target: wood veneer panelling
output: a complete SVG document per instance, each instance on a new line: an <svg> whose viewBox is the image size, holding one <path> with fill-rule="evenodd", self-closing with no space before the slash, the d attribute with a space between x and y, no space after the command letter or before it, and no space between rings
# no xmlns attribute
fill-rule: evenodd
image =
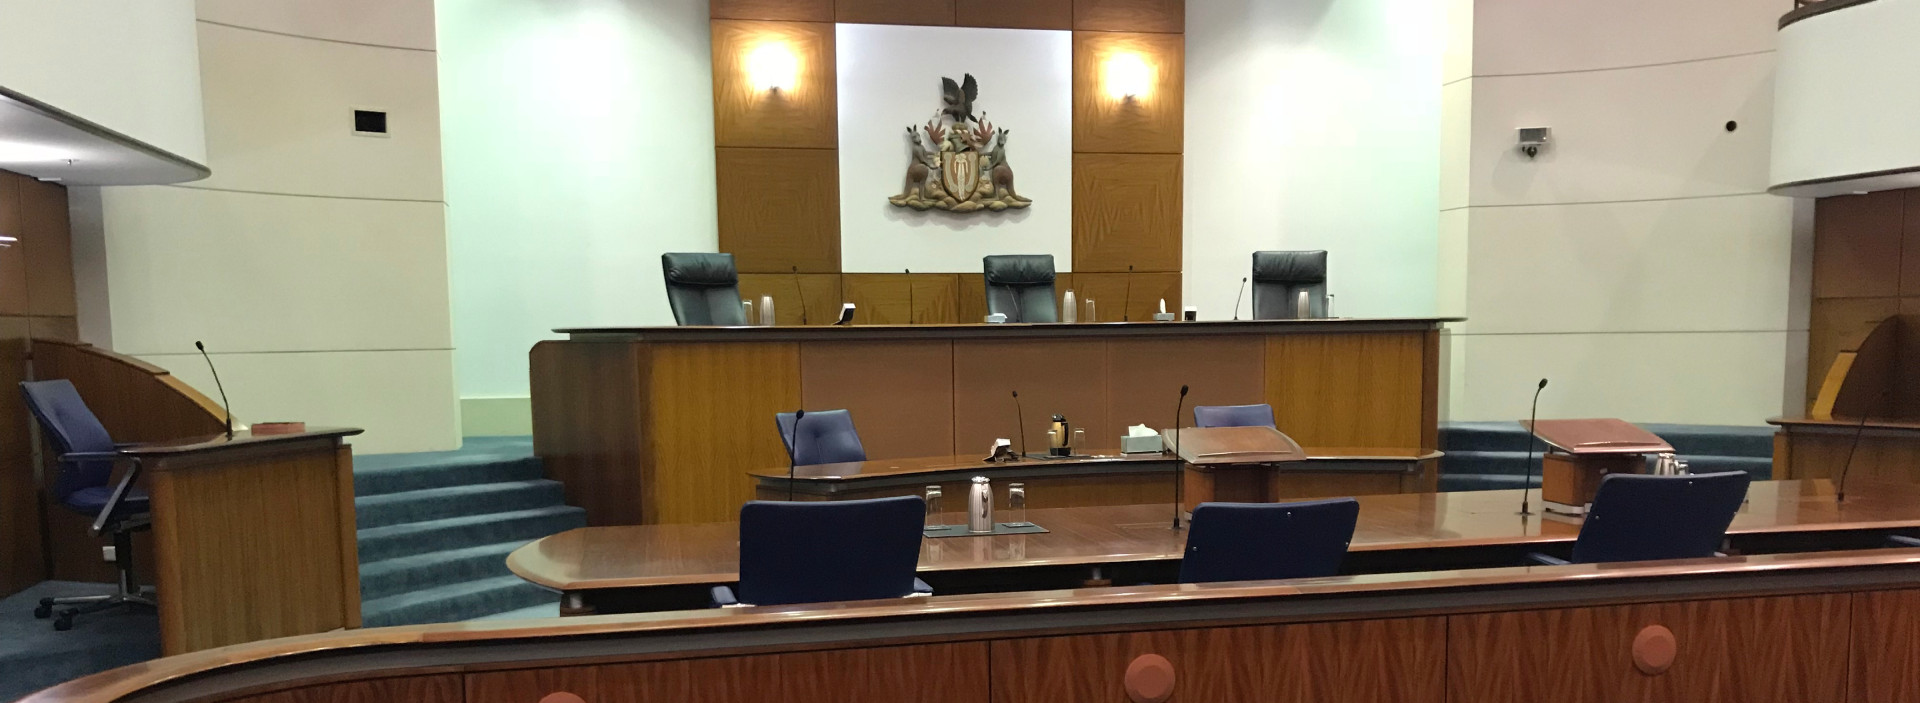
<svg viewBox="0 0 1920 703"><path fill-rule="evenodd" d="M838 273L841 265L837 151L825 149L717 148L719 250L735 254L737 269L743 273L790 273L796 265L801 273Z"/></svg>
<svg viewBox="0 0 1920 703"><path fill-rule="evenodd" d="M802 404L810 410L848 409L851 413L870 460L955 455L953 424L953 343L948 340L884 342L806 342L800 346L800 376Z"/></svg>
<svg viewBox="0 0 1920 703"><path fill-rule="evenodd" d="M1796 433L1788 451L1776 454L1777 473L1781 479L1837 479L1845 466L1849 482L1920 483L1920 443L1915 443L1910 437L1879 435L1871 431L1862 434L1856 443L1852 430L1820 434Z"/></svg>
<svg viewBox="0 0 1920 703"><path fill-rule="evenodd" d="M1175 154L1183 151L1184 123L1184 36L1177 34L1140 34L1101 32L1075 32L1074 37L1073 78L1074 152L1079 153L1152 153ZM1106 83L1106 67L1111 58L1127 54L1138 55L1152 71L1153 79L1148 94L1132 98L1110 98Z"/></svg>
<svg viewBox="0 0 1920 703"><path fill-rule="evenodd" d="M1900 290L1902 230L1905 222L1903 192L1884 191L1865 195L1822 198L1816 203L1813 298L1858 297L1895 297Z"/></svg>
<svg viewBox="0 0 1920 703"><path fill-rule="evenodd" d="M805 22L773 22L715 19L711 25L716 147L836 148L838 135L834 45L835 33L833 24ZM745 66L751 53L769 43L785 45L797 61L796 85L777 91L756 90Z"/></svg>
<svg viewBox="0 0 1920 703"><path fill-rule="evenodd" d="M17 232L1 232L19 237L26 268L24 281L28 297L28 314L45 317L58 316L72 317L77 314L70 237L67 193L63 186L30 179L18 179L21 226Z"/></svg>
<svg viewBox="0 0 1920 703"><path fill-rule="evenodd" d="M1139 272L1180 272L1182 260L1182 156L1175 154L1078 154L1074 155L1073 182L1073 270L1077 273L1124 272L1130 264Z"/></svg>
<svg viewBox="0 0 1920 703"><path fill-rule="evenodd" d="M575 694L592 703L601 703L622 699L601 694L600 673L612 667L564 667L469 674L464 677L465 703L539 703L547 695L562 692ZM626 700L658 700L638 696Z"/></svg>
<svg viewBox="0 0 1920 703"><path fill-rule="evenodd" d="M589 526L642 524L651 495L642 489L653 467L644 457L648 426L641 416L647 396L646 377L640 372L648 362L649 345L620 341L599 343L543 341L536 344L530 354L530 385L535 453L541 457L546 476L563 484L567 504L585 509Z"/></svg>
<svg viewBox="0 0 1920 703"><path fill-rule="evenodd" d="M757 315L762 296L773 295L777 325L827 324L835 320L840 304L845 300L842 295L842 276L838 274L801 274L797 281L791 273L774 273L770 274L740 274L739 285L743 299L755 301Z"/></svg>
<svg viewBox="0 0 1920 703"><path fill-rule="evenodd" d="M1900 280L1900 294L1904 296L1913 296L1920 295L1920 187L1898 191L1904 196L1903 205L1903 226L1901 252L1902 256Z"/></svg>
<svg viewBox="0 0 1920 703"><path fill-rule="evenodd" d="M1098 301L1099 321L1151 321L1158 310L1159 301L1165 298L1168 311L1178 314L1181 308L1181 273L1136 272L1129 283L1129 275L1124 273L1079 273L1074 278L1076 295L1081 298L1091 297Z"/></svg>
<svg viewBox="0 0 1920 703"><path fill-rule="evenodd" d="M1813 300L1811 304L1807 374L1807 402L1812 403L1839 352L1856 348L1880 322L1898 313L1902 302L1896 298L1828 298Z"/></svg>
<svg viewBox="0 0 1920 703"><path fill-rule="evenodd" d="M755 497L746 470L786 465L788 459L773 422L777 412L790 412L800 405L800 363L797 343L763 343L652 344L652 364L646 387L652 434L645 442L654 495L646 498L647 523L706 522L735 520L741 504Z"/></svg>
<svg viewBox="0 0 1920 703"><path fill-rule="evenodd" d="M463 703L464 691L461 678L456 675L417 675L402 677L313 686L243 699L246 703ZM539 699L528 699L530 703Z"/></svg>
<svg viewBox="0 0 1920 703"><path fill-rule="evenodd" d="M835 0L835 21L841 23L899 25L924 25L949 26L955 23L955 0Z"/></svg>
<svg viewBox="0 0 1920 703"><path fill-rule="evenodd" d="M1774 598L1660 603L1626 606L1527 611L1449 617L1447 683L1452 701L1519 702L1549 699L1571 703L1627 701L1668 701L1744 703L1842 701L1846 688L1849 596L1842 594ZM1664 625L1675 634L1679 651L1672 668L1657 677L1640 674L1631 662L1632 639L1647 625Z"/></svg>
<svg viewBox="0 0 1920 703"><path fill-rule="evenodd" d="M834 9L833 0L710 0L710 16L715 19L794 21L830 23L834 21Z"/></svg>
<svg viewBox="0 0 1920 703"><path fill-rule="evenodd" d="M958 321L959 274L843 274L847 302L856 304L855 323L863 325L876 324L950 324Z"/></svg>
<svg viewBox="0 0 1920 703"><path fill-rule="evenodd" d="M591 689L592 696L572 689L594 703L881 703L901 700L903 695L927 703L987 703L987 646L977 643L839 650L773 655L747 656L569 669L567 677L543 679L522 674L514 678L469 677L469 691L492 683L515 694L514 698L490 695L482 699L469 698L469 703L535 703L543 686L549 693L563 685Z"/></svg>
<svg viewBox="0 0 1920 703"><path fill-rule="evenodd" d="M962 449L985 448L996 438L1011 438L1017 451L1021 440L1014 434L1016 415L1011 393L1019 390L1024 407L1025 439L1029 453L1046 451L1047 433L1051 415L1064 414L1073 428L1086 427L1089 437L1116 436L1120 427L1113 419L1105 383L1110 371L1105 339L1012 341L959 340L954 342L955 446Z"/></svg>
<svg viewBox="0 0 1920 703"><path fill-rule="evenodd" d="M1324 701L1382 701L1439 703L1445 699L1446 624L1442 618L1426 618L1085 636L1004 640L992 643L992 699L997 703L1104 703L1127 700L1122 683L1127 665L1140 655L1157 654L1168 659L1175 669L1173 701L1204 701L1208 703L1304 703Z"/></svg>
<svg viewBox="0 0 1920 703"><path fill-rule="evenodd" d="M1225 337L1196 337L1170 339L1117 339L1109 342L1107 351L1112 372L1106 381L1116 423L1121 429L1140 423L1157 430L1173 426L1175 405L1180 405L1178 391L1183 384L1192 389L1179 415L1181 427L1193 427L1193 407L1201 405L1238 405L1263 403L1265 342L1257 338ZM1119 434L1093 437L1095 448L1118 450Z"/></svg>
<svg viewBox="0 0 1920 703"><path fill-rule="evenodd" d="M18 391L0 397L0 596L8 595L39 582L47 577L41 520L41 499L34 475L29 418ZM25 378L27 349L28 320L20 317L0 317L0 388L14 389Z"/></svg>
<svg viewBox="0 0 1920 703"><path fill-rule="evenodd" d="M30 306L27 286L23 284L27 279L27 262L23 246L0 247L0 280L10 285L0 285L0 315L29 315ZM20 198L21 183L27 178L10 172L0 171L0 233L17 236L22 230L24 220Z"/></svg>
<svg viewBox="0 0 1920 703"><path fill-rule="evenodd" d="M1423 424L1430 416L1425 410L1427 381L1424 376L1426 333L1411 332L1400 334L1315 334L1268 336L1265 375L1265 401L1273 406L1278 428L1305 446L1331 446L1420 447L1426 433Z"/></svg>
<svg viewBox="0 0 1920 703"><path fill-rule="evenodd" d="M1073 0L969 0L956 6L956 24L962 26L1000 28L1067 30L1073 27Z"/></svg>
<svg viewBox="0 0 1920 703"><path fill-rule="evenodd" d="M1854 703L1904 703L1920 699L1920 590L1901 590L1858 593L1851 595L1850 700Z"/></svg>
<svg viewBox="0 0 1920 703"><path fill-rule="evenodd" d="M1095 31L1180 33L1184 31L1185 0L1074 0L1074 29Z"/></svg>

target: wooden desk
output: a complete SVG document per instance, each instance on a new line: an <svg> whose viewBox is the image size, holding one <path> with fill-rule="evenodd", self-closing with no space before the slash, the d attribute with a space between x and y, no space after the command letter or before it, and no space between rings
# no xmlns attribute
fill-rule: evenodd
<svg viewBox="0 0 1920 703"><path fill-rule="evenodd" d="M850 409L872 460L986 453L993 439L1026 433L1028 446L1043 446L1048 418L1057 412L1088 431L1091 452L1116 452L1125 426L1165 427L1182 384L1192 387L1186 406L1271 403L1280 428L1305 446L1438 447L1438 330L1453 317L1417 319L929 326L561 329L569 339L541 342L530 353L535 448L551 477L565 483L569 503L585 508L592 525L692 523L730 520L757 489L745 472L787 463L772 417L796 409ZM1024 402L1025 428L1015 428L1014 390ZM1438 476L1428 476L1415 490L1432 490Z"/></svg>
<svg viewBox="0 0 1920 703"><path fill-rule="evenodd" d="M360 626L360 600L351 449L341 440L362 430L341 428L282 435L226 435L144 445L125 450L141 464L141 482L151 495L152 528L163 652L170 655L246 642Z"/></svg>
<svg viewBox="0 0 1920 703"><path fill-rule="evenodd" d="M920 575L942 593L1070 587L1100 578L1163 581L1178 568L1187 533L1171 529L1171 505L1133 505L1032 510L1029 519L1051 531L1045 534L927 539L922 544ZM650 608L699 607L709 587L737 581L737 524L736 523L584 528L544 538L514 551L507 566L524 579L563 592L571 612L627 612ZM1505 491L1360 496L1361 510L1345 570L1356 573L1489 567L1517 563L1528 551L1560 552L1570 548L1580 529L1579 520L1548 515L1524 519L1516 514L1521 493ZM1728 532L1737 550L1752 553L1878 547L1885 533L1920 528L1920 486L1859 484L1843 506L1835 504L1830 482L1756 482Z"/></svg>
<svg viewBox="0 0 1920 703"><path fill-rule="evenodd" d="M1775 479L1837 479L1848 463L1853 464L1848 477L1849 494L1859 482L1899 482L1920 485L1920 418L1879 417L1863 420L1856 418L1819 419L1802 417L1776 417L1767 422L1780 428L1775 437L1773 463Z"/></svg>

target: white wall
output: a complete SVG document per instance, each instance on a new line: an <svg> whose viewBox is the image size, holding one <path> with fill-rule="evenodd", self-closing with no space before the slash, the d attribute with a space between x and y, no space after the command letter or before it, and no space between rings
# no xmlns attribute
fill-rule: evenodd
<svg viewBox="0 0 1920 703"><path fill-rule="evenodd" d="M717 242L708 4L701 0L442 0L438 3L440 62L455 344L461 395L470 411L492 406L485 399L508 398L509 413L525 418L529 348L558 326L673 324L660 278L659 255L669 251L715 251Z"/></svg>
<svg viewBox="0 0 1920 703"><path fill-rule="evenodd" d="M1920 41L1920 0L1881 0L1800 20L1779 31L1780 53L1771 183L1776 185L1920 168L1920 133L1912 118L1920 109ZM1812 194L1833 195L1862 190L1920 185L1912 175L1896 183L1841 184L1836 188Z"/></svg>
<svg viewBox="0 0 1920 703"><path fill-rule="evenodd" d="M1428 315L1435 311L1440 98L1444 6L1431 0L1312 0L1305 2L1211 0L1186 4L1185 298L1205 319L1229 319L1243 277L1249 275L1253 250L1326 248L1330 253L1329 290L1337 297L1336 313L1345 316Z"/></svg>
<svg viewBox="0 0 1920 703"><path fill-rule="evenodd" d="M85 324L90 339L155 362L209 393L214 386L191 343L203 339L219 364L235 414L243 421L299 420L318 425L352 425L368 429L355 443L361 453L450 449L459 443L449 312L446 242L440 172L440 124L430 0L201 0L198 9L199 64L207 128L206 158L214 177L188 185L101 188L98 231L77 236L83 295L97 314ZM390 110L388 139L353 136L350 111L357 107ZM369 11L386 20L366 22Z"/></svg>
<svg viewBox="0 0 1920 703"><path fill-rule="evenodd" d="M206 157L193 0L0 0L0 85L186 159L204 164Z"/></svg>
<svg viewBox="0 0 1920 703"><path fill-rule="evenodd" d="M1444 90L1441 311L1471 318L1451 333L1448 420L1508 420L1525 415L1534 382L1544 376L1554 381L1541 400L1542 417L1616 416L1635 421L1755 425L1797 403L1807 334L1802 269L1807 240L1794 232L1794 201L1765 194L1772 127L1773 26L1784 7L1733 0L1637 0L1600 4L1481 0L1453 19L1456 36L1472 36L1471 56L1453 63ZM1515 128L1552 127L1553 143L1534 160L1516 150Z"/></svg>
<svg viewBox="0 0 1920 703"><path fill-rule="evenodd" d="M836 37L841 245L844 272L978 272L984 256L996 254L1053 254L1059 271L1072 270L1072 32L1056 31L841 24ZM997 128L1010 130L1006 157L1015 170L1017 191L1035 202L1028 208L1001 212L954 213L896 207L886 199L901 194L911 153L903 129L922 126L941 107L941 77L962 79L962 70L975 76L980 87L975 109ZM925 56L968 56L963 61L926 61Z"/></svg>

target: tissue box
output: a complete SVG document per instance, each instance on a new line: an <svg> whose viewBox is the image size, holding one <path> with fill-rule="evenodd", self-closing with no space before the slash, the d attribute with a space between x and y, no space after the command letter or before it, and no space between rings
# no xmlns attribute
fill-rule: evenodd
<svg viewBox="0 0 1920 703"><path fill-rule="evenodd" d="M1147 436L1125 436L1121 438L1121 444L1122 452L1127 454L1146 453L1158 453L1163 451L1163 441L1161 436L1156 434Z"/></svg>

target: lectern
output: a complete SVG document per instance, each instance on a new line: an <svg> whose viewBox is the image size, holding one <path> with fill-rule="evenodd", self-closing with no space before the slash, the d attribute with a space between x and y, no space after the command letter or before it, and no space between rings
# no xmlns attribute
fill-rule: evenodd
<svg viewBox="0 0 1920 703"><path fill-rule="evenodd" d="M1572 515L1585 515L1603 478L1610 473L1642 473L1646 464L1646 455L1673 452L1671 445L1652 433L1620 419L1572 419L1566 420L1521 421L1521 425L1549 446L1549 451L1542 456L1541 502L1548 511Z"/></svg>
<svg viewBox="0 0 1920 703"><path fill-rule="evenodd" d="M1271 427L1188 428L1163 431L1163 441L1169 450L1177 449L1178 457L1190 467L1185 473L1185 504L1182 509L1189 511L1202 502L1276 502L1283 497L1278 495L1279 483L1275 478L1281 465L1307 460L1307 453L1291 438Z"/></svg>

